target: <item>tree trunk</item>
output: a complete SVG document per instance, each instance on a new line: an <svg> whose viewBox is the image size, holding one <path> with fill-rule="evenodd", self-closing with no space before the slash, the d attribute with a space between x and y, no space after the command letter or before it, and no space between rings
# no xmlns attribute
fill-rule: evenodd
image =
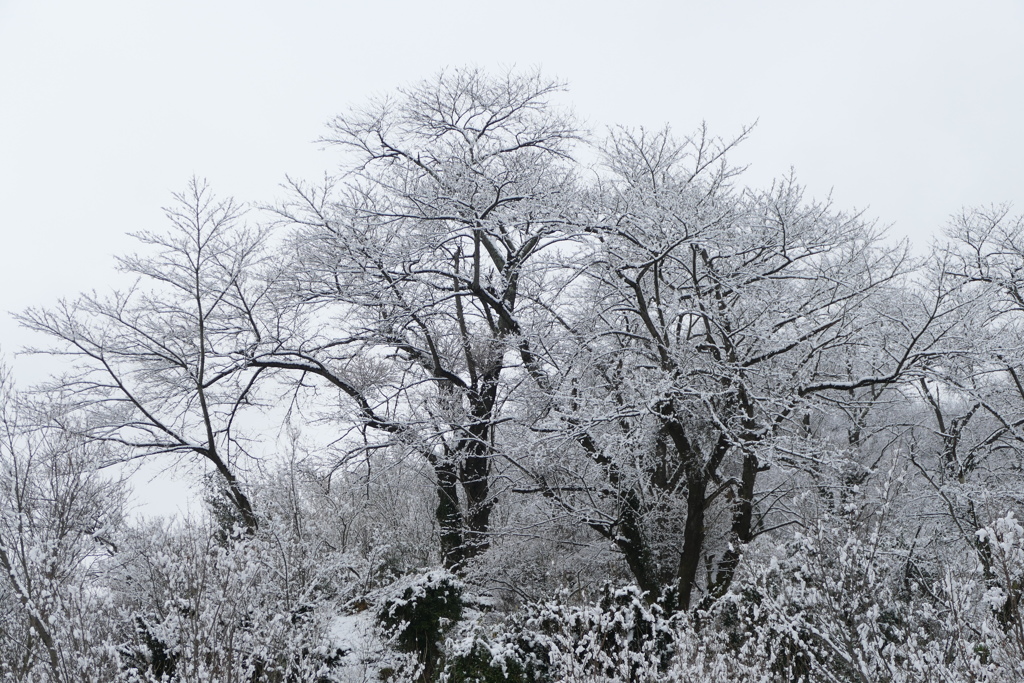
<svg viewBox="0 0 1024 683"><path fill-rule="evenodd" d="M470 431L474 436L460 470L460 475L466 498L466 511L464 549L463 554L465 561L477 556L488 550L490 544L489 529L489 521L494 502L491 498L489 489L490 461L489 447L486 440L488 435L488 425L472 425Z"/></svg>
<svg viewBox="0 0 1024 683"><path fill-rule="evenodd" d="M678 607L681 612L690 609L692 591L700 564L705 537L704 520L707 479L703 469L691 472L687 484L687 516L684 532L683 546L679 561L678 582Z"/></svg>
<svg viewBox="0 0 1024 683"><path fill-rule="evenodd" d="M497 363L481 378L479 391L470 394L471 411L470 416L472 421L465 429L465 436L460 441L457 451L461 457L459 476L465 495L466 510L463 522L464 530L462 560L467 561L485 552L490 547L490 517L494 504L490 491L489 483L492 450L491 445L493 412L497 397L498 378L503 367Z"/></svg>
<svg viewBox="0 0 1024 683"><path fill-rule="evenodd" d="M623 497L623 507L616 537L615 544L621 552L639 588L646 593L646 597L649 602L655 602L661 599L662 587L660 581L660 573L655 565L654 556L642 532L640 501L634 491L630 490Z"/></svg>
<svg viewBox="0 0 1024 683"><path fill-rule="evenodd" d="M753 454L745 453L741 478L736 500L733 507L733 517L729 545L718 564L712 584L708 593L718 598L728 590L740 560L742 546L750 542L753 537L753 499L759 461Z"/></svg>
<svg viewBox="0 0 1024 683"><path fill-rule="evenodd" d="M206 458L210 460L225 481L228 488L227 492L228 496L241 518L247 534L252 535L258 530L258 521L251 504L251 502L245 494L239 481L232 471L220 457L216 450L211 448L200 451Z"/></svg>
<svg viewBox="0 0 1024 683"><path fill-rule="evenodd" d="M440 548L444 567L449 570L458 569L464 562L464 551L463 520L459 502L458 489L459 482L456 463L449 460L441 460L434 457L432 461L435 474L438 503L435 514L440 530Z"/></svg>

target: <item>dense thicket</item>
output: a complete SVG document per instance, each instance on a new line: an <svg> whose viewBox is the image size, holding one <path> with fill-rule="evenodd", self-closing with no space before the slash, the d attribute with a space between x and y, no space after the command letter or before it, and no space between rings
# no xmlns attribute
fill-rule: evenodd
<svg viewBox="0 0 1024 683"><path fill-rule="evenodd" d="M764 188L750 188L726 156L742 140L618 128L597 136L552 101L562 88L538 75L454 70L331 121L325 141L340 151L340 173L317 185L290 179L288 199L248 215L195 179L169 210L170 229L138 233L144 252L119 260L138 280L128 291L87 295L18 317L52 342L42 351L66 358L68 370L26 398L4 379L0 528L0 672L9 680L99 681L1012 680L1024 674L1022 485L1024 224L1002 207L957 215L926 258L915 258L862 217L807 198L791 176ZM177 522L127 520L122 511L124 485L106 467L139 459L191 464L206 484L205 509Z"/></svg>

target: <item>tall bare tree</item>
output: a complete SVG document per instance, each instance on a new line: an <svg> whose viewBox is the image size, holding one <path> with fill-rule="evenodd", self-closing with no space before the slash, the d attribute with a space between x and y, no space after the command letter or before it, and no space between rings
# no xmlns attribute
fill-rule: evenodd
<svg viewBox="0 0 1024 683"><path fill-rule="evenodd" d="M315 376L339 390L353 426L368 436L362 450L388 447L417 454L429 463L436 481L440 552L446 567L460 567L489 546L496 433L510 388L509 368L514 364L537 370L536 350L540 321L551 318L545 308L566 269L556 263L563 242L571 237L575 177L569 155L577 135L573 122L548 102L561 86L534 74L493 79L476 70L455 70L333 121L327 141L349 153L348 174L319 188L294 183L294 199L277 210L283 221L293 227L289 267L277 276L279 293L294 305L280 306L262 326L259 344L248 357L250 367L274 369Z"/></svg>
<svg viewBox="0 0 1024 683"><path fill-rule="evenodd" d="M238 462L248 448L236 425L241 411L253 402L253 385L259 370L245 369L240 350L252 345L244 322L260 296L251 277L261 257L263 232L248 229L241 223L242 209L232 201L217 201L205 183L194 179L186 192L175 195L177 204L165 210L171 226L168 232L139 232L134 235L151 253L118 259L122 271L137 277L134 287L105 296L89 293L50 309L30 309L17 317L24 326L55 339L56 345L36 351L69 359L72 369L53 383L83 417L80 428L86 437L121 448L122 458L149 458L160 455L197 456L214 468L243 525L251 531L257 527L256 515L238 472Z"/></svg>
<svg viewBox="0 0 1024 683"><path fill-rule="evenodd" d="M589 298L567 331L578 340L574 358L556 364L563 372L554 381L556 410L535 428L548 444L537 464L539 490L576 514L620 550L639 586L651 597L687 609L697 588L713 599L728 590L744 545L769 527L770 494L758 484L772 467L779 440L804 434L801 420L816 400L834 401L861 388L888 385L906 378L929 358L949 310L942 296L914 293L905 278L914 268L904 249L883 246L880 233L861 219L803 199L800 186L786 179L766 191L741 190L724 156L731 146L701 132L679 142L667 132L614 133L607 148L607 172L591 191L593 241L586 276L590 284ZM554 452L577 454L568 461Z"/></svg>

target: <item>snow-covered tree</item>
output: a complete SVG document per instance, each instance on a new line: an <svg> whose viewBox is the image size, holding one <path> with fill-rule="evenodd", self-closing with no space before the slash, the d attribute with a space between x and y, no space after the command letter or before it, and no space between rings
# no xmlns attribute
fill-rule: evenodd
<svg viewBox="0 0 1024 683"><path fill-rule="evenodd" d="M348 173L320 188L294 182L292 200L276 209L282 221L292 227L285 272L276 273L277 291L287 303L274 308L286 315L261 322L260 342L248 357L250 367L279 369L317 377L340 393L340 420L361 436L350 440L351 453L389 450L393 458L410 454L431 464L435 480L441 558L448 568L460 567L490 547L490 518L496 501L492 483L500 452L498 427L506 417L502 406L520 378L509 370L513 364L538 372L537 345L543 343L543 324L551 315L544 307L557 295L562 268L557 263L562 243L572 236L576 172L569 155L577 134L573 121L548 102L561 86L534 74L489 78L477 69L448 72L333 121L326 141L348 152Z"/></svg>
<svg viewBox="0 0 1024 683"><path fill-rule="evenodd" d="M176 204L165 210L171 226L167 232L141 231L133 235L150 251L118 259L122 271L137 278L133 287L106 295L86 294L48 309L31 309L17 317L25 327L49 336L56 345L37 351L69 359L70 371L52 382L51 389L62 391L81 418L78 425L83 436L118 448L124 459L156 457L201 458L215 470L246 528L255 529L256 517L237 468L250 447L236 421L240 413L254 402L253 385L259 371L245 370L241 352L255 341L237 320L248 317L261 294L252 276L261 256L263 233L243 226L241 208L232 201L218 201L204 182L193 179L186 192L175 195Z"/></svg>
<svg viewBox="0 0 1024 683"><path fill-rule="evenodd" d="M550 364L561 372L550 383L556 408L533 428L539 435L533 474L540 490L617 546L641 589L686 610L696 588L712 599L727 590L744 545L780 521L769 516L775 496L792 491L771 481L772 492L760 485L779 457L809 458L809 422L817 404L834 404L857 391L894 384L920 368L933 353L952 309L941 294L912 289L907 277L914 267L904 249L884 246L881 234L861 218L803 198L802 189L788 178L763 191L743 188L724 158L729 146L701 132L679 141L667 132L614 133L606 148L607 171L590 191L592 235L582 276L590 286L564 333L577 342L570 356L555 357Z"/></svg>

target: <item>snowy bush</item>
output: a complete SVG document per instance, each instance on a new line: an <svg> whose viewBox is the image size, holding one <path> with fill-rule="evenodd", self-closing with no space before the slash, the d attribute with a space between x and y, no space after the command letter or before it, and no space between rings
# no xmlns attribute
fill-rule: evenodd
<svg viewBox="0 0 1024 683"><path fill-rule="evenodd" d="M466 683L504 680L533 682L592 679L633 681L658 680L667 663L673 637L671 624L657 605L648 604L635 585L616 589L606 585L598 602L587 605L572 605L557 601L530 604L513 616L489 637L485 633L474 632L452 643L445 680L455 683Z"/></svg>
<svg viewBox="0 0 1024 683"><path fill-rule="evenodd" d="M938 681L1015 680L1018 665L1005 656L1000 663L990 653L1005 650L1006 637L996 627L996 620L983 609L985 596L972 578L956 576L949 567L939 579L915 574L907 554L876 531L864 538L843 528L821 526L812 534L798 534L778 552L762 555L753 561L740 581L702 617L704 638L709 629L723 638L713 647L753 675L797 681L905 681L934 680Z"/></svg>
<svg viewBox="0 0 1024 683"><path fill-rule="evenodd" d="M701 612L668 616L646 602L637 588L605 588L601 600L583 606L560 601L534 603L494 624L478 623L450 642L443 680L453 683L580 681L687 681L811 682L868 681L1016 681L1023 677L1019 612L1007 610L1009 591L985 583L981 566L973 573L958 573L951 565L936 577L915 570L898 534L858 533L841 524L794 535L791 540L773 548L766 543L749 548L749 561L731 591ZM1018 591L1024 570L1024 533L1012 514L984 528L979 537L992 548L993 566L1000 569L999 585Z"/></svg>
<svg viewBox="0 0 1024 683"><path fill-rule="evenodd" d="M217 532L196 525L180 530L151 527L129 538L119 573L123 636L121 651L127 681L287 681L295 683L331 680L331 666L338 654L329 645L325 636L329 614L321 609L324 586L314 576L300 580L281 571L293 557L280 558L270 534L223 544Z"/></svg>
<svg viewBox="0 0 1024 683"><path fill-rule="evenodd" d="M388 590L377 615L379 623L400 652L415 654L424 680L432 680L440 656L444 633L461 618L463 613L462 584L456 577L442 570L435 570L399 581Z"/></svg>
<svg viewBox="0 0 1024 683"><path fill-rule="evenodd" d="M116 546L111 540L120 528L124 493L120 483L96 471L107 454L103 448L41 421L67 417L58 401L27 401L15 392L4 369L0 366L0 681L106 681L116 674L118 656L111 644L116 620L110 597L97 582Z"/></svg>
<svg viewBox="0 0 1024 683"><path fill-rule="evenodd" d="M978 543L989 564L978 568L984 588L981 600L982 605L989 611L996 624L982 624L982 630L985 644L980 651L995 664L1012 671L1019 677L1024 677L1024 613L1021 602L1024 595L1024 528L1012 511L977 532Z"/></svg>

